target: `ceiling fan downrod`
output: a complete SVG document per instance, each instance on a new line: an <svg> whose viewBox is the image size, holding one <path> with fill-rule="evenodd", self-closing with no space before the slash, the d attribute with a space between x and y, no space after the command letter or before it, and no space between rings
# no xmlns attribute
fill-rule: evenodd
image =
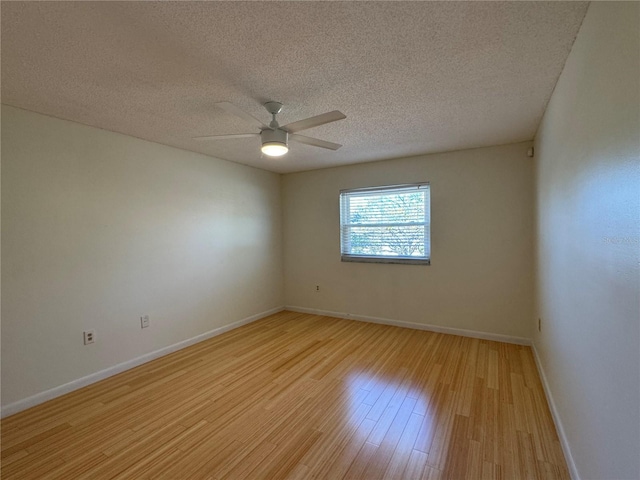
<svg viewBox="0 0 640 480"><path fill-rule="evenodd" d="M274 130L279 128L279 125L276 119L276 115L282 111L283 104L275 101L265 102L264 106L268 112L272 115L272 120L269 126Z"/></svg>

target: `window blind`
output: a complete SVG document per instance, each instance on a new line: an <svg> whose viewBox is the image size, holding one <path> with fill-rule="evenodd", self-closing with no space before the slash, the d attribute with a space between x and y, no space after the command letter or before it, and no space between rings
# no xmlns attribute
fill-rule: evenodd
<svg viewBox="0 0 640 480"><path fill-rule="evenodd" d="M369 261L389 263L417 263L428 264L430 260L430 188L428 182L418 184L400 185L340 191L341 245L341 256L343 261Z"/></svg>

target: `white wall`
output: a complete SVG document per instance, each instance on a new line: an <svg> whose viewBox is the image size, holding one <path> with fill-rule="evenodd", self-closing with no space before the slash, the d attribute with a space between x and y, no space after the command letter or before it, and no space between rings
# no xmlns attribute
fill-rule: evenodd
<svg viewBox="0 0 640 480"><path fill-rule="evenodd" d="M536 136L537 166L537 243L538 297L536 318L542 318L542 332L533 336L560 426L570 451L569 462L574 464L574 475L584 479L640 479L640 156L640 4L593 2L590 7Z"/></svg>
<svg viewBox="0 0 640 480"><path fill-rule="evenodd" d="M3 406L166 346L283 305L280 181L280 175L5 106L2 110L2 400ZM83 346L82 331L95 328L98 341L93 345ZM150 314L151 326L141 331L139 319L142 314Z"/></svg>
<svg viewBox="0 0 640 480"><path fill-rule="evenodd" d="M285 301L289 306L388 319L392 320L529 338L532 303L533 198L532 161L526 154L529 144L515 144L326 169L286 175L283 180L285 275ZM339 241L339 193L341 189L417 182L431 181L432 261L431 266L340 262Z"/></svg>

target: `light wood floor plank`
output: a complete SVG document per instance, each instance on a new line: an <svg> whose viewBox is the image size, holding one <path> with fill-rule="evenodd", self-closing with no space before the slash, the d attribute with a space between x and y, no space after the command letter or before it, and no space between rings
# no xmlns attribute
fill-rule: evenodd
<svg viewBox="0 0 640 480"><path fill-rule="evenodd" d="M532 354L528 347L285 311L226 333L2 420L1 465L3 479L244 479L438 479L569 479L568 472Z"/></svg>

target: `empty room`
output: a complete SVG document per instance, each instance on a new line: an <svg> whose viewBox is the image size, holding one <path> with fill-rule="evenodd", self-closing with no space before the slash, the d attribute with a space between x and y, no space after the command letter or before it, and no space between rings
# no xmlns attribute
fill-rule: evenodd
<svg viewBox="0 0 640 480"><path fill-rule="evenodd" d="M347 1L75 2L1 1L1 479L271 479L452 480L501 479L639 480L640 476L640 2L461 2Z"/></svg>

